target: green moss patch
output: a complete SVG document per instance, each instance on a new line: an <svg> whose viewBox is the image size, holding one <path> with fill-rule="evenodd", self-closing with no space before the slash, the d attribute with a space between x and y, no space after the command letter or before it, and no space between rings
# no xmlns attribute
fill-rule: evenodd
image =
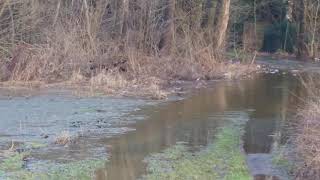
<svg viewBox="0 0 320 180"><path fill-rule="evenodd" d="M246 122L242 121L233 121L219 130L214 140L214 142L204 149L199 152L194 153L190 152L187 146L180 144L170 148L161 153L152 155L146 159L147 165L147 175L143 176L143 179L152 180L167 180L176 179L191 180L195 179L204 180L208 179L213 180L248 180L253 179L249 172L246 162L246 158L242 151L242 142L241 138L244 132L243 129Z"/></svg>

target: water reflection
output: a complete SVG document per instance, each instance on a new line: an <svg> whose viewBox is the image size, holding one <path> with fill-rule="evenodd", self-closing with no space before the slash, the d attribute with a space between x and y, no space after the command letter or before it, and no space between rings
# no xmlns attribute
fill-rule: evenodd
<svg viewBox="0 0 320 180"><path fill-rule="evenodd" d="M295 87L296 81L291 77L281 75L277 76L262 75L254 79L237 82L217 82L212 89L199 90L193 97L184 100L173 102L169 102L160 106L156 107L147 108L139 112L147 116L146 120L138 123L133 127L137 130L124 135L110 139L104 139L103 142L111 146L111 157L105 168L97 171L97 179L120 180L127 180L136 179L145 172L145 165L142 160L148 155L152 153L158 152L181 141L185 142L192 147L196 149L210 142L215 131L223 122L223 117L226 112L233 111L250 111L250 121L246 127L245 142L244 147L247 153L265 153L269 152L274 141L273 135L275 131L280 129L281 125L286 113L290 95L289 90Z"/></svg>
<svg viewBox="0 0 320 180"><path fill-rule="evenodd" d="M246 129L245 142L245 149L247 153L269 153L271 150L271 146L273 143L274 137L276 137L285 122L288 110L293 108L294 103L289 104L289 99L296 99L291 95L296 94L298 84L297 79L291 76L282 76L267 76L261 81L257 82L257 83L252 90L257 93L252 100L250 106L254 108L256 112L252 113L251 119L248 124Z"/></svg>

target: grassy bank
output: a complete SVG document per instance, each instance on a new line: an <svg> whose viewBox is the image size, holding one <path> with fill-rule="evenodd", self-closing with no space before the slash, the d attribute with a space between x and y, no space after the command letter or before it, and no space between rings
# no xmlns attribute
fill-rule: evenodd
<svg viewBox="0 0 320 180"><path fill-rule="evenodd" d="M244 132L243 129L245 122L231 122L231 123L220 129L217 134L212 144L210 144L204 149L199 152L194 153L189 151L188 147L182 144L177 145L168 149L161 153L152 155L152 156L146 159L148 166L147 168L148 174L143 177L143 179L153 180L182 179L214 179L219 180L223 179L230 180L248 180L252 179L246 164L246 158L242 151L242 141L241 139Z"/></svg>
<svg viewBox="0 0 320 180"><path fill-rule="evenodd" d="M40 164L38 168L46 170L44 171L38 171L34 172L26 169L26 165L27 161L28 153L16 153L12 152L12 153L0 161L0 179L15 180L65 180L75 179L84 180L89 180L94 177L94 173L96 169L104 167L105 161L103 160L85 160L77 162L73 162L65 164L44 163Z"/></svg>

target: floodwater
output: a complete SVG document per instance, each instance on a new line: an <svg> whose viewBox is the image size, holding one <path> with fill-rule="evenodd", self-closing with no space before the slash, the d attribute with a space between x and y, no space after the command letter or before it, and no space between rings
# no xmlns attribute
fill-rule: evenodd
<svg viewBox="0 0 320 180"><path fill-rule="evenodd" d="M292 102L296 99L290 97L298 90L297 81L294 77L285 75L277 74L279 75L262 75L254 79L235 82L216 82L212 88L200 90L191 97L178 101L173 101L158 106L144 109L138 112L149 116L145 120L134 125L136 130L123 135L110 139L106 139L104 143L112 145L111 155L110 160L104 169L98 171L97 176L99 180L108 179L120 179L127 180L139 178L145 172L143 160L146 156L152 153L158 152L179 142L184 142L188 145L196 149L211 142L215 129L221 125L226 116L242 116L249 119L244 140L244 150L248 155L248 163L250 167L259 165L260 168L251 168L252 175L259 179L263 179L273 175L275 179L283 177L281 173L271 167L261 165L261 163L267 163L271 164L271 156L269 155L274 148L281 143L277 138L283 139L286 136L281 134L283 130L282 127L286 120L286 115L289 109L294 108ZM255 161L249 158L256 155ZM248 116L243 116L244 112Z"/></svg>
<svg viewBox="0 0 320 180"><path fill-rule="evenodd" d="M76 143L67 147L50 146L32 153L33 161L29 162L29 169L36 169L34 161L57 161L61 162L96 157L102 159L108 159L105 168L96 171L96 180L126 180L137 179L145 173L145 164L142 159L151 154L159 152L182 141L196 151L211 142L216 129L224 124L224 119L236 116L240 116L248 119L245 136L243 137L244 149L248 156L247 160L252 174L257 179L265 179L270 176L280 180L284 178L281 173L270 166L271 158L270 153L282 143L286 137L283 125L289 120L288 116L297 104L296 98L300 91L296 77L280 73L274 74L261 74L251 79L236 81L218 81L208 88L196 90L190 97L178 98L165 102L158 103L132 99L98 98L80 98L57 96L38 96L26 98L20 97L0 100L0 142L7 142L13 139L17 141L28 141L41 140L41 134L48 134L48 138L41 141L53 142L52 137L60 131L67 130L75 134L79 134ZM4 147L6 143L0 143L0 147Z"/></svg>
<svg viewBox="0 0 320 180"><path fill-rule="evenodd" d="M83 143L91 139L95 140L101 137L110 137L128 132L132 130L127 125L135 122L138 117L133 118L129 118L128 114L139 109L141 105L153 104L154 103L136 99L98 97L86 98L81 98L70 95L66 92L60 93L50 93L31 96L21 93L16 97L3 96L0 100L0 150L8 150L12 143L16 144L27 143L34 143L49 144L49 147L37 152L37 158L42 157L42 154L51 154L44 159L67 161L71 159L80 160L102 155L107 153L103 145L97 146L93 140L92 143ZM78 142L67 148L54 145L54 141L62 132L68 132L69 136L76 138Z"/></svg>

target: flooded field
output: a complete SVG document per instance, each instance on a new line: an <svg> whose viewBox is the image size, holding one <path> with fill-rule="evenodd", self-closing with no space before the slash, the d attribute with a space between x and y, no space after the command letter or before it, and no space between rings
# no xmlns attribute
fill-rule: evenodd
<svg viewBox="0 0 320 180"><path fill-rule="evenodd" d="M279 145L280 139L285 137L282 133L282 127L289 109L296 106L289 101L295 99L290 97L298 88L294 77L283 75L263 75L255 79L238 82L218 82L210 89L199 90L192 97L179 101L170 102L156 107L142 109L139 113L148 115L147 119L135 125L136 130L125 135L107 140L106 144L110 143L113 146L110 161L104 170L107 175L108 179L135 179L145 172L143 161L144 157L152 153L158 152L179 142L183 142L195 149L205 146L212 141L212 135L218 127L223 124L224 118L232 116L249 118L246 128L246 132L244 138L244 147L245 151L248 155L248 164L254 163L252 166L263 164L263 161L257 162L249 157L256 156L263 160L265 156L269 154L274 146ZM276 175L280 172L273 171L269 167L266 171L263 168L257 169L252 168L252 175ZM97 176L104 180L106 177ZM271 173L269 174L260 174L262 173Z"/></svg>
<svg viewBox="0 0 320 180"><path fill-rule="evenodd" d="M208 88L196 90L189 97L181 98L176 97L166 102L154 102L135 99L99 98L76 98L72 96L54 95L45 95L25 97L1 98L0 103L0 146L2 150L10 148L10 142L21 143L35 142L49 144L45 147L33 149L30 156L26 161L25 169L32 172L43 172L47 171L46 165L52 163L59 165L70 161L75 162L82 160L97 159L105 161L104 165L95 171L95 178L99 180L109 179L122 180L138 179L147 173L145 158L153 154L161 152L177 144L184 144L193 152L199 151L214 141L213 137L228 119L242 119L246 121L245 130L243 138L243 149L247 156L247 161L250 173L258 179L265 179L269 176L275 179L286 179L284 173L272 167L271 152L280 145L287 136L283 126L291 118L287 118L297 105L296 98L300 91L296 77L280 72L275 74L261 74L251 79L236 81L218 81ZM74 142L66 146L54 145L54 138L63 131L67 131L75 138Z"/></svg>

